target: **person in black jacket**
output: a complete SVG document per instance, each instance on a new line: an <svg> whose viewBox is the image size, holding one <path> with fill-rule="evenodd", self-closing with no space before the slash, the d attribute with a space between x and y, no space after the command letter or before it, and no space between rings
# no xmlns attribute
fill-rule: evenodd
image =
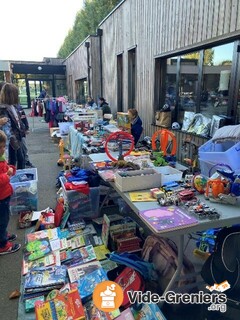
<svg viewBox="0 0 240 320"><path fill-rule="evenodd" d="M111 111L111 109L109 105L103 97L100 97L99 100L99 106L103 113L103 120L109 120L109 119L104 117L105 114L109 114L113 113Z"/></svg>
<svg viewBox="0 0 240 320"><path fill-rule="evenodd" d="M131 123L131 133L134 138L134 141L135 147L138 142L143 131L142 122L138 114L138 111L135 109L129 109L128 112Z"/></svg>

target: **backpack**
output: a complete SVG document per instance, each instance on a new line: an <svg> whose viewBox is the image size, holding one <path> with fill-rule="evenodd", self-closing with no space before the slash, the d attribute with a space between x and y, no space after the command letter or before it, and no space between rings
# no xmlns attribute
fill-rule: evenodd
<svg viewBox="0 0 240 320"><path fill-rule="evenodd" d="M178 250L176 244L168 238L158 237L153 235L146 238L142 251L142 257L144 260L152 263L156 273L156 277L157 281L155 281L156 289L161 295L165 289L172 278L176 270L178 262ZM183 265L181 271L180 277L191 274L195 272L193 264L184 255L183 261ZM193 284L196 282L196 278L194 275L183 279L179 279L176 283L176 287L179 288L185 285L189 284Z"/></svg>
<svg viewBox="0 0 240 320"><path fill-rule="evenodd" d="M114 281L120 285L122 287L123 291L123 296L124 294L122 305L121 305L124 309L129 308L131 304L128 297L128 292L131 291L131 292L140 291L144 292L145 288L145 283L143 278L139 272L129 267L125 267L123 270L117 277Z"/></svg>
<svg viewBox="0 0 240 320"><path fill-rule="evenodd" d="M215 284L219 284L227 280L231 287L228 292L232 291L240 293L240 280L239 282L240 275L240 225L236 225L228 228L224 228L218 232L216 241L214 251L205 262L202 268L201 275L205 282L211 286Z"/></svg>

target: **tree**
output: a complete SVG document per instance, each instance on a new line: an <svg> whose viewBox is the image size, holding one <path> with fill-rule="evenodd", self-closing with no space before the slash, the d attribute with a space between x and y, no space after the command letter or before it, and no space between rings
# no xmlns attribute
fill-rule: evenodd
<svg viewBox="0 0 240 320"><path fill-rule="evenodd" d="M204 65L209 65L209 66L213 65L214 51L213 49L208 49L204 50ZM198 51L199 52L195 52L187 54L184 55L184 59L188 59L199 60L200 56L200 52Z"/></svg>
<svg viewBox="0 0 240 320"><path fill-rule="evenodd" d="M96 29L99 24L112 10L121 0L86 0L84 4L84 8L77 12L73 28L70 30L58 52L58 58L66 58L89 34L96 34Z"/></svg>

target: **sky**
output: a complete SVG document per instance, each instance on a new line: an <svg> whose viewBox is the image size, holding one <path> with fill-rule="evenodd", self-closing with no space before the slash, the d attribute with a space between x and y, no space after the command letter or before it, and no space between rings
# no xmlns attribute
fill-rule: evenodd
<svg viewBox="0 0 240 320"><path fill-rule="evenodd" d="M73 26L75 19L76 13L82 8L83 0L8 0L1 1L0 8L1 17L0 20L1 39L0 44L0 60L42 61L44 57L57 57L57 54L68 32Z"/></svg>

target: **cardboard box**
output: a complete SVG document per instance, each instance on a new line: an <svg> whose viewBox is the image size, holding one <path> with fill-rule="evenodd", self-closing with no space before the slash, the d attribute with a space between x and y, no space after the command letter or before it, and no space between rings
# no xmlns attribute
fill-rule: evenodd
<svg viewBox="0 0 240 320"><path fill-rule="evenodd" d="M161 174L161 186L167 183L167 182L174 181L179 181L183 178L182 177L183 172L176 169L170 166L163 166L161 167L156 168L156 169L159 174Z"/></svg>
<svg viewBox="0 0 240 320"><path fill-rule="evenodd" d="M150 189L156 187L160 187L161 183L161 174L156 171L155 169L147 168L143 170L137 170L125 172L117 172L115 175L115 183L118 189L123 192L138 190Z"/></svg>
<svg viewBox="0 0 240 320"><path fill-rule="evenodd" d="M131 131L131 126L130 119L128 113L121 112L117 112L117 125L119 129L130 133Z"/></svg>

